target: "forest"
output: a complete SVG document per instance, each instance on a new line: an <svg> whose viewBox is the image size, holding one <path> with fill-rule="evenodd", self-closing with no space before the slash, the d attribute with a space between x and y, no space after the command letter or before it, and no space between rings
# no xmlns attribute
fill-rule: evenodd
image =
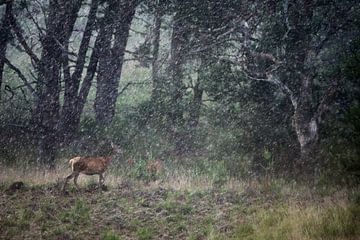
<svg viewBox="0 0 360 240"><path fill-rule="evenodd" d="M360 239L360 2L355 0L125 0L0 0L0 239L351 239Z"/></svg>

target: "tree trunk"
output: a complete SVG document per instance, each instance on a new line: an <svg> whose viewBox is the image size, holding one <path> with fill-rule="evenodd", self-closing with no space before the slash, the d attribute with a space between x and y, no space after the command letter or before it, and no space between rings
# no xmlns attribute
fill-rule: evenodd
<svg viewBox="0 0 360 240"><path fill-rule="evenodd" d="M179 155L183 152L185 147L184 136L184 124L185 122L183 114L184 114L183 97L185 89L185 86L183 82L183 68L185 61L186 52L188 49L188 44L189 30L181 12L177 12L174 17L173 29L171 41L171 49L170 70L171 74L170 95L171 99L170 106L169 118L170 122L170 132L172 135L172 140L175 145L176 151Z"/></svg>
<svg viewBox="0 0 360 240"><path fill-rule="evenodd" d="M310 121L306 121L303 116L299 113L295 112L293 119L293 125L296 132L298 141L300 146L300 157L297 162L296 167L299 168L299 171L304 171L305 174L309 174L313 169L312 159L314 158L313 154L313 150L315 149L317 143L318 137L318 124L315 119L312 118Z"/></svg>
<svg viewBox="0 0 360 240"><path fill-rule="evenodd" d="M315 176L316 165L313 160L314 160L314 150L316 146L318 138L318 119L314 110L312 106L312 96L313 82L311 77L305 75L301 75L301 85L299 94L298 99L297 106L294 111L293 120L292 124L295 130L300 147L300 158L298 158L295 164L296 170L299 174L308 178Z"/></svg>
<svg viewBox="0 0 360 240"><path fill-rule="evenodd" d="M296 94L296 104L294 106L294 112L292 122L293 127L296 133L300 148L300 157L295 162L295 170L301 178L308 179L312 179L315 175L316 165L314 161L314 150L316 146L318 138L318 120L316 117L316 109L314 109L313 95L314 83L314 77L316 70L312 64L315 59L312 59L312 37L308 34L309 28L308 24L313 17L313 10L309 0L306 4L300 1L292 6L293 10L302 5L303 9L299 12L298 17L293 19L292 24L294 27L288 34L286 39L287 43L286 48L286 55L287 71L293 73L293 78L299 80L298 85L294 85L293 87Z"/></svg>
<svg viewBox="0 0 360 240"><path fill-rule="evenodd" d="M194 95L191 104L190 108L188 125L190 129L191 130L196 129L198 125L200 116L200 112L202 103L203 90L200 86L200 82L199 82L193 87Z"/></svg>
<svg viewBox="0 0 360 240"><path fill-rule="evenodd" d="M12 10L12 1L6 3L6 6L5 13L1 22L0 35L0 101L2 97L2 90L3 76L3 72L5 61L6 54L7 44L11 37L11 32L10 17Z"/></svg>
<svg viewBox="0 0 360 240"><path fill-rule="evenodd" d="M38 162L52 169L55 165L55 157L59 142L58 133L60 110L60 93L61 69L64 51L63 47L69 39L76 19L77 13L81 5L81 1L72 2L63 0L64 1L50 1L49 6L49 13L47 21L47 26L46 33L42 41L42 53L38 68L38 78L37 95L39 96L35 111L35 116L37 124L38 138Z"/></svg>
<svg viewBox="0 0 360 240"><path fill-rule="evenodd" d="M89 47L90 41L95 24L97 10L98 6L98 0L93 0L89 12L88 19L80 45L78 53L78 57L76 63L74 72L70 76L70 73L64 75L65 88L64 97L64 102L61 115L61 122L60 131L62 135L62 142L66 143L70 142L79 125L80 117L83 108L78 106L79 98L78 94L86 59L86 55ZM63 68L68 70L68 57L66 54L64 61ZM89 63L89 67L93 63L94 59ZM84 81L83 84L88 84L88 81ZM90 83L91 86L92 77ZM94 50L96 47L94 45ZM87 93L85 98L86 100ZM96 62L97 65L97 59Z"/></svg>
<svg viewBox="0 0 360 240"><path fill-rule="evenodd" d="M194 87L193 88L193 97L190 108L188 124L189 130L191 135L191 131L193 131L197 128L199 121L202 102L203 93L204 91L202 85L205 79L204 80L205 77L206 67L208 63L206 59L204 57L200 57L200 67L198 70L198 76L197 81Z"/></svg>
<svg viewBox="0 0 360 240"><path fill-rule="evenodd" d="M96 121L99 126L106 126L112 122L115 112L115 106L118 95L118 89L124 58L125 49L129 34L130 26L134 15L137 2L129 0L127 1L118 1L112 0L109 4L105 17L108 24L105 34L108 40L104 41L104 46L102 46L99 55L99 64L97 80L97 88L94 106ZM112 44L111 40L113 35L114 39Z"/></svg>
<svg viewBox="0 0 360 240"><path fill-rule="evenodd" d="M152 43L153 47L152 62L152 82L153 80L152 93L151 98L153 102L159 102L159 100L160 94L162 90L162 86L159 71L160 71L159 60L159 51L160 41L161 23L161 19L162 15L158 6L155 11L154 20L153 38Z"/></svg>
<svg viewBox="0 0 360 240"><path fill-rule="evenodd" d="M189 118L187 123L187 127L186 131L187 131L186 147L186 151L190 152L194 152L197 148L197 139L198 135L197 131L200 117L200 114L202 102L203 90L200 85L200 79L198 79L198 81L194 87L193 88L193 98L190 104L189 109Z"/></svg>

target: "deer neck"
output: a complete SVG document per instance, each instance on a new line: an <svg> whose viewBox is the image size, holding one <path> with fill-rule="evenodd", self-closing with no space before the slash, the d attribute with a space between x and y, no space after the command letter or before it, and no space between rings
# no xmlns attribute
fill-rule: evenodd
<svg viewBox="0 0 360 240"><path fill-rule="evenodd" d="M111 155L112 156L108 156L104 157L105 162L107 163L111 162L113 156Z"/></svg>

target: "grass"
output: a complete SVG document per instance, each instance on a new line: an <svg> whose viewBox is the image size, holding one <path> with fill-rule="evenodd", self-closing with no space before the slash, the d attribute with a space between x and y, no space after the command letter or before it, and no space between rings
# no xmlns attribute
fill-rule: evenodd
<svg viewBox="0 0 360 240"><path fill-rule="evenodd" d="M111 230L107 230L102 234L101 239L104 240L122 240L122 239L121 236L120 238L118 234Z"/></svg>
<svg viewBox="0 0 360 240"><path fill-rule="evenodd" d="M102 239L106 240L133 239L236 239L254 240L261 239L300 239L360 239L360 199L359 189L340 190L334 187L322 188L318 191L299 184L289 183L279 179L273 179L269 182L254 181L242 182L230 179L219 186L217 182L213 182L207 175L193 175L188 171L174 171L153 182L140 181L126 177L128 175L108 175L105 180L110 190L100 193L95 187L98 178L80 177L81 190L77 191L71 184L67 195L61 192L61 180L68 170L65 165L52 172L41 173L31 168L26 172L15 169L0 168L0 239ZM20 180L25 183L25 187L12 192L6 191L12 182Z"/></svg>

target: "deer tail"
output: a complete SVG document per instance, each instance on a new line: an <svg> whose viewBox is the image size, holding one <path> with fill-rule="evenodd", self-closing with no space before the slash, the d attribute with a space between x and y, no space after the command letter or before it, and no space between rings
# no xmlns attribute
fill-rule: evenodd
<svg viewBox="0 0 360 240"><path fill-rule="evenodd" d="M73 158L69 160L69 164L71 167L73 171L73 167L75 163L81 159L82 158L78 156L78 157Z"/></svg>

